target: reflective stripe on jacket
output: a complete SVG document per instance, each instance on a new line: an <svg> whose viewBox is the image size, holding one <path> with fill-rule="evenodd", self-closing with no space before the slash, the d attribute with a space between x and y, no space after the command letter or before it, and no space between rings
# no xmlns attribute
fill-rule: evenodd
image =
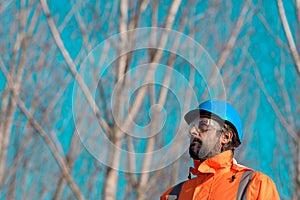
<svg viewBox="0 0 300 200"><path fill-rule="evenodd" d="M188 200L193 199L197 200L208 199L230 199L265 200L271 199L276 200L280 199L274 183L268 176L260 172L255 172L248 168L237 164L233 158L232 151L228 150L212 158L210 158L201 163L195 159L194 164L195 168L190 168L190 172L197 176L196 177L178 184L169 189L161 196L160 200Z"/></svg>

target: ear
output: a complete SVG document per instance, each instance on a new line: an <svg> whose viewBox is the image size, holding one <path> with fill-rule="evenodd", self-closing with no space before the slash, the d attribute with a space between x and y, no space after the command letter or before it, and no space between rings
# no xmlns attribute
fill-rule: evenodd
<svg viewBox="0 0 300 200"><path fill-rule="evenodd" d="M232 140L233 136L233 132L231 131L227 131L223 132L220 138L220 141L222 145L226 144Z"/></svg>

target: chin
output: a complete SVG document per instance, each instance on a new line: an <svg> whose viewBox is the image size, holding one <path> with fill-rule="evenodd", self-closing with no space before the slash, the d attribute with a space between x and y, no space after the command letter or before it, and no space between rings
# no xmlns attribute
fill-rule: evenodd
<svg viewBox="0 0 300 200"><path fill-rule="evenodd" d="M196 160L200 160L199 155L198 157L199 149L194 149L196 148L192 146L191 145L189 149L189 153L190 157L191 157Z"/></svg>

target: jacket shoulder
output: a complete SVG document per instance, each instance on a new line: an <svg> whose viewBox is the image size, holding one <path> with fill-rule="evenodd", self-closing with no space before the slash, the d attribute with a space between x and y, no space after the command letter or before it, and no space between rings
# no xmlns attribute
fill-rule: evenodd
<svg viewBox="0 0 300 200"><path fill-rule="evenodd" d="M268 184L272 183L274 184L273 180L267 175L263 173L258 171L254 171L252 181L257 182L266 183L270 183Z"/></svg>
<svg viewBox="0 0 300 200"><path fill-rule="evenodd" d="M256 199L271 199L275 200L280 199L277 191L276 186L272 179L267 175L261 172L259 172L255 171L249 184L249 189L248 187L247 195Z"/></svg>

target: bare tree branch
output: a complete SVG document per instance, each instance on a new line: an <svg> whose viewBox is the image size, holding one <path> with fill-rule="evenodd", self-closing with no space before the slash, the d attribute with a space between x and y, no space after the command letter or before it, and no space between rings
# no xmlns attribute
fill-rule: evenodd
<svg viewBox="0 0 300 200"><path fill-rule="evenodd" d="M72 158L73 151L75 148L76 143L78 139L76 131L78 130L74 129L73 135L71 141L70 147L68 152L66 156L67 158L66 162L67 162L70 169L71 170L72 170L74 165L75 160L76 159ZM63 173L61 177L60 177L58 182L57 185L54 197L51 199L56 200L62 199L62 197L61 195L64 187L66 183L65 182L65 181ZM76 122L80 123L79 120ZM83 114L82 116L84 116Z"/></svg>
<svg viewBox="0 0 300 200"><path fill-rule="evenodd" d="M129 113L129 117L130 115L132 120L136 115L144 99L147 88L143 87L145 88L141 88L140 92L137 95L134 102L133 103ZM173 25L174 21L174 14L176 7L178 10L179 5L181 2L181 0L175 0L171 5L167 20L166 27L166 28L170 28ZM146 73L148 74L146 78L145 82L148 82L149 79L152 79L154 72L154 70L152 70L156 64L157 62L158 64L163 54L163 52L159 50L157 50L155 55L152 61L151 66L150 68L149 66L149 71ZM158 49L162 49L167 41L168 36L166 33L161 36L161 40L159 42L160 48ZM126 131L130 125L130 118L126 118L125 123L124 121L123 127L124 127Z"/></svg>
<svg viewBox="0 0 300 200"><path fill-rule="evenodd" d="M121 94L122 87L124 87L124 79L121 79L125 73L128 63L128 56L124 53L128 45L128 41L127 34L121 34L128 30L127 24L128 20L128 0L121 0L120 3L119 32L120 30L120 47L118 48L120 57L119 58L118 67L117 72L118 70L118 75L116 80L117 82L122 81L123 83L121 87L116 93L118 95L117 99L120 99L121 102L123 98ZM112 200L116 198L117 190L117 185L119 174L115 169L117 169L119 164L120 154L114 150L110 152L112 159L112 168L107 169L107 175L105 180L103 196L104 200ZM120 147L122 143L122 139L124 135L122 131L118 131L119 127L115 124L113 131L114 135L111 135L113 139L114 143L117 147ZM122 111L121 104L117 104L116 107L116 113L115 117L121 119Z"/></svg>
<svg viewBox="0 0 300 200"><path fill-rule="evenodd" d="M300 30L300 0L296 0L296 12L298 23L298 27Z"/></svg>
<svg viewBox="0 0 300 200"><path fill-rule="evenodd" d="M143 87L138 93L129 112L130 117L126 118L124 123L123 124L124 130L128 130L131 125L131 121L130 120L134 118L138 112L141 105L145 96L147 89L146 87ZM170 8L166 22L165 27L170 29L172 26L174 22L175 16L179 7L181 0L174 0ZM114 170L118 164L120 155L116 152L113 157L112 164L112 168L114 168L109 171L108 176L106 182L111 182L111 184L115 184L116 181L118 177L117 172ZM149 68L145 82L149 81L148 80L153 78L154 71L153 69L157 62L158 63L161 58L163 54L162 55L163 52L159 50L160 51L156 51L156 53L151 64L152 66ZM117 127L115 127L115 144L118 148L122 144L121 141L123 134L122 130ZM107 188L108 192L105 196L108 199L114 198L115 191L114 187L107 187L106 185L103 187ZM168 36L167 34L163 34L159 43L160 46L163 47L167 41ZM121 68L124 71L120 71L124 73L125 73L124 68L127 57L125 60L125 58L119 62L123 63L122 64ZM121 9L123 9L127 8L126 5L121 5ZM121 75L119 70L119 79L122 74ZM124 24L120 27L124 28ZM124 19L122 19L123 23L124 23Z"/></svg>
<svg viewBox="0 0 300 200"><path fill-rule="evenodd" d="M8 86L12 92L12 96L14 100L26 117L32 126L40 135L44 140L57 162L72 190L77 197L77 198L81 200L85 198L84 197L81 191L73 179L70 171L66 162L59 154L53 142L48 135L44 130L40 124L36 121L32 115L27 109L24 104L19 98L18 96L18 92L14 86L13 82L10 75L9 74L1 64L1 69L7 81Z"/></svg>
<svg viewBox="0 0 300 200"><path fill-rule="evenodd" d="M147 192L146 188L149 182L150 175L149 171L151 164L152 159L150 156L146 156L143 162L142 171L145 172L140 175L139 186L138 192L137 199L145 199L146 197L146 192ZM157 104L161 106L163 108L165 105L167 97L168 91L169 86L170 86L172 75L173 70L167 70L163 82L164 87L161 88L158 99L158 103ZM178 32L182 32L185 26L187 19L187 14L190 9L190 5L188 5L185 9L180 26ZM155 137L152 137L148 139L145 152L146 154L152 152L153 152L154 147L155 143ZM170 57L169 57L167 66L173 67L176 60L176 55L172 53ZM178 49L180 42L180 38L176 38L178 39L172 44L171 51L176 52L176 49ZM150 95L150 97L152 102L151 106L155 104L155 92L153 91ZM156 115L158 114L155 112L153 117L154 121L150 123L155 123L159 122L155 119L159 119ZM191 101L185 101L186 103ZM154 131L149 130L152 132ZM189 97L189 95L186 96Z"/></svg>
<svg viewBox="0 0 300 200"><path fill-rule="evenodd" d="M289 125L285 118L281 113L277 105L271 96L266 89L260 74L259 70L258 70L256 65L255 64L253 68L257 79L257 81L262 91L265 95L268 101L272 107L277 117L282 124L285 129L286 129L288 133L295 141L299 140L299 136L297 134ZM251 59L253 59L250 54L249 57ZM253 62L254 63L255 63L254 59Z"/></svg>
<svg viewBox="0 0 300 200"><path fill-rule="evenodd" d="M287 118L288 123L292 128L292 129L296 130L296 126L294 120L293 121L292 106L290 96L284 85L283 75L282 77L281 74L278 70L275 70L275 76L280 87L280 90L285 103L284 105L286 113L285 116L286 120ZM285 63L281 63L281 66L284 67L285 67Z"/></svg>
<svg viewBox="0 0 300 200"><path fill-rule="evenodd" d="M157 177L160 176L160 172L156 172L158 173L154 173L154 174L149 181L145 189L146 190L150 190L148 189L155 187L153 186L157 184L156 180L157 182ZM192 95L191 91L189 90L187 90L187 94L185 96L185 100L184 109L182 110L187 110L190 104L191 99ZM189 78L189 82L191 86L193 86L195 82L195 69L192 68L191 71ZM164 160L161 161L164 162ZM174 184L173 182L172 184Z"/></svg>
<svg viewBox="0 0 300 200"><path fill-rule="evenodd" d="M263 24L266 29L270 34L276 41L277 45L283 49L289 50L289 48L288 44L284 43L278 35L277 32L275 34L274 32L265 18L261 13L257 13L257 15L260 20Z"/></svg>
<svg viewBox="0 0 300 200"><path fill-rule="evenodd" d="M12 56L13 58L10 63L10 73L12 77L15 82L14 87L18 95L21 87L21 83L23 76L25 66L26 58L26 51L28 42L31 37L33 33L33 30L37 23L37 19L39 14L39 8L31 19L28 32L26 35L24 30L27 20L29 20L28 13L28 9L25 8L25 2L23 1L21 2L20 21L20 27L19 31L17 35L17 39L13 48ZM3 176L5 165L5 161L7 153L7 150L14 118L15 114L16 106L16 102L10 100L10 93L6 88L5 91L6 95L4 98L4 108L2 108L3 113L2 114L7 117L7 121L3 122L0 126L0 131L4 134L0 141L0 188L3 183ZM18 52L21 48L21 57L18 64L16 64L16 59ZM1 59L1 67L5 68ZM16 65L18 65L17 71L15 72Z"/></svg>
<svg viewBox="0 0 300 200"><path fill-rule="evenodd" d="M251 0L247 0L244 4L244 5L237 21L235 29L234 29L230 38L224 48L224 49L219 57L217 64L217 67L220 69L225 63L235 44L237 38L241 30L244 25L244 22L248 11L252 1Z"/></svg>
<svg viewBox="0 0 300 200"><path fill-rule="evenodd" d="M121 47L120 48L120 55L121 55L118 68L119 73L118 74L118 79L119 81L125 72L127 61L127 55L124 55L124 52L126 48L126 45L128 45L128 41L127 34L121 34L120 37L121 41L120 42ZM120 33L127 31L128 11L128 1L126 0L121 0L120 3L120 17L119 24L120 22L119 29Z"/></svg>
<svg viewBox="0 0 300 200"><path fill-rule="evenodd" d="M0 5L0 13L1 15L3 11L4 12L9 5L13 2L13 0L10 0L6 1Z"/></svg>
<svg viewBox="0 0 300 200"><path fill-rule="evenodd" d="M93 98L93 97L84 81L80 75L76 70L75 64L69 54L69 53L65 47L63 42L60 37L60 35L54 22L52 18L51 17L49 9L46 0L40 0L43 10L47 18L47 21L52 34L55 41L57 45L68 65L70 71L82 90L89 104L95 113L96 116L99 123L104 130L106 132L110 134L111 130L107 123L101 118L100 111Z"/></svg>
<svg viewBox="0 0 300 200"><path fill-rule="evenodd" d="M300 60L298 51L291 31L289 25L285 12L284 7L282 1L283 0L277 0L277 4L280 17L284 30L286 36L289 44L290 50L291 53L294 60L297 71L300 76ZM300 3L297 2L297 5L299 5ZM298 16L299 18L299 15Z"/></svg>
<svg viewBox="0 0 300 200"><path fill-rule="evenodd" d="M296 187L293 198L295 199L295 200L300 198L300 140L299 138L297 142L296 140L297 144L297 150L298 148L297 156L296 177ZM300 130L299 129L297 133L299 137L300 134Z"/></svg>

